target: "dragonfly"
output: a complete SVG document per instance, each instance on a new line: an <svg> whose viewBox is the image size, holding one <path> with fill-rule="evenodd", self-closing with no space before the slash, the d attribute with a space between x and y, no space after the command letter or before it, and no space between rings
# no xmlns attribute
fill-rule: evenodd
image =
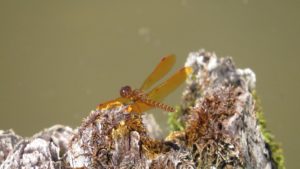
<svg viewBox="0 0 300 169"><path fill-rule="evenodd" d="M132 112L142 113L153 108L158 108L168 112L175 112L175 110L172 106L162 103L162 100L171 93L183 83L192 71L192 67L184 67L179 70L175 73L168 79L155 87L152 90L151 87L165 76L171 69L174 66L176 59L175 55L168 55L163 57L159 63L152 72L146 79L143 83L139 89L132 89L128 84L120 89L120 97L115 99L98 105L97 110L107 109L115 105L129 105ZM145 92L149 90L149 92Z"/></svg>

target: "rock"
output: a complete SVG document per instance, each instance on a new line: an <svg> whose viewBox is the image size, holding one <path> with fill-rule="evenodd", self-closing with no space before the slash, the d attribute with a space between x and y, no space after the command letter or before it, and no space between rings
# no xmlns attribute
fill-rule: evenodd
<svg viewBox="0 0 300 169"><path fill-rule="evenodd" d="M78 129L74 130L65 126L54 126L39 133L30 138L23 138L16 135L11 131L0 131L0 168L103 168L259 168L266 169L278 167L278 163L274 160L269 144L265 139L257 112L257 106L253 95L255 88L256 77L251 69L237 69L231 58L217 58L215 54L202 50L190 53L185 66L192 67L193 71L191 75L187 80L181 107L176 116L176 122L183 126L180 131L172 131L165 139L159 139L161 131L155 122L151 117L132 111L131 106L118 102L110 103L106 107L91 112Z"/></svg>

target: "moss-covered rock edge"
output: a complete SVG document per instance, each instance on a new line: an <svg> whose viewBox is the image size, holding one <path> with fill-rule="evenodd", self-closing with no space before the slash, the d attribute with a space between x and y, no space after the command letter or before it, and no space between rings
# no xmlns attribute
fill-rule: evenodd
<svg viewBox="0 0 300 169"><path fill-rule="evenodd" d="M283 151L280 144L279 143L275 141L275 137L274 136L267 128L266 121L264 117L264 113L262 109L261 102L258 96L256 91L253 91L252 94L255 101L255 110L259 126L259 128L263 136L263 138L265 142L271 151L272 157L271 156L272 160L276 163L276 166L280 169L285 169L284 158Z"/></svg>

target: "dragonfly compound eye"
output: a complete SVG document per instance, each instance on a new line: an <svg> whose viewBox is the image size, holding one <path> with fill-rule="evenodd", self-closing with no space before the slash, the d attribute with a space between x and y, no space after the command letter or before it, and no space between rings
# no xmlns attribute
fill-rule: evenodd
<svg viewBox="0 0 300 169"><path fill-rule="evenodd" d="M130 86L125 86L121 88L120 93L121 96L126 98L130 97L132 90Z"/></svg>

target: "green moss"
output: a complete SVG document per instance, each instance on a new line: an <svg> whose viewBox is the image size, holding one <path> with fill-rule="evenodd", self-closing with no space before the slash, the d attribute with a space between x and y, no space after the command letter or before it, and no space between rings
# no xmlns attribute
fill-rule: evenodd
<svg viewBox="0 0 300 169"><path fill-rule="evenodd" d="M179 107L177 105L176 110L177 111L170 113L168 113L168 124L170 128L171 131L180 131L184 130L184 125L180 119L179 118L182 113Z"/></svg>
<svg viewBox="0 0 300 169"><path fill-rule="evenodd" d="M279 169L285 169L284 160L283 151L280 145L275 141L274 137L266 127L266 121L264 117L261 105L260 100L257 95L256 91L253 91L252 94L256 102L255 107L255 109L261 131L263 135L263 138L268 145L270 146L270 150L272 151L272 158L273 160L276 164Z"/></svg>

